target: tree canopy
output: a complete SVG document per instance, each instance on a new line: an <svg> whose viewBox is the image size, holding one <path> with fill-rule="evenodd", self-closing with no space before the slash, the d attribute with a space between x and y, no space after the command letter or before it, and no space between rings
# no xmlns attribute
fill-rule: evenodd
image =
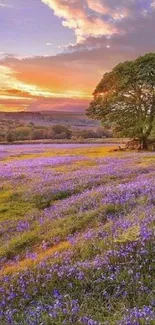
<svg viewBox="0 0 155 325"><path fill-rule="evenodd" d="M113 128L114 132L119 132L122 136L135 137L139 139L142 148L147 148L147 140L153 130L155 123L155 53L151 53L140 57L133 61L129 61L119 64L111 71L105 74L93 93L94 99L87 110L87 115L92 118L101 120L104 126L108 128Z"/></svg>

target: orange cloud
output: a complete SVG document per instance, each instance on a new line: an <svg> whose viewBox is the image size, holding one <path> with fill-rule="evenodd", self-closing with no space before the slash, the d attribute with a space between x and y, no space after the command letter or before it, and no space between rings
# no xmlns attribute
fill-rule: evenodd
<svg viewBox="0 0 155 325"><path fill-rule="evenodd" d="M27 109L37 110L48 109L67 109L67 104L69 109L78 109L86 107L91 99L91 94L93 90L94 83L90 77L92 72L89 66L84 71L82 62L76 62L76 59L70 62L67 54L64 59L60 56L54 57L40 57L23 59L7 57L1 61L0 70L1 77L0 82L0 111L4 110ZM47 103L46 99L50 99Z"/></svg>
<svg viewBox="0 0 155 325"><path fill-rule="evenodd" d="M51 57L34 57L25 59L7 58L3 62L4 65L12 69L16 70L16 80L14 80L14 87L9 85L8 89L12 88L28 92L34 96L55 97L74 98L72 97L81 98L90 98L92 92L95 84L94 77L98 81L98 70L96 70L96 65L90 66L89 61L87 62L85 58L81 53L72 53L70 54L64 54Z"/></svg>

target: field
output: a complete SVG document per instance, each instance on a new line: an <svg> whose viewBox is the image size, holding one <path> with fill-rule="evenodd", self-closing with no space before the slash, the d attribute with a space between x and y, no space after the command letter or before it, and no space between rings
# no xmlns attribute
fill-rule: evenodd
<svg viewBox="0 0 155 325"><path fill-rule="evenodd" d="M69 111L71 112L59 111L54 111L30 112L26 111L18 112L0 112L0 120L5 121L11 121L13 125L14 124L21 123L34 123L35 125L44 126L48 126L52 125L61 124L72 127L77 128L77 127L82 128L90 128L97 127L101 124L97 121L92 120L87 117L86 118L85 110L82 112L75 112ZM4 125L2 122L2 126Z"/></svg>
<svg viewBox="0 0 155 325"><path fill-rule="evenodd" d="M102 140L105 136L109 138L112 134L112 132L104 130L100 125L100 123L92 120L86 117L85 113L69 112L18 112L14 113L0 112L0 143L17 143L23 141L34 141L38 140L50 142L58 140L63 142L63 140L67 140L71 141L71 139L75 141L77 140L80 141L83 139L97 138Z"/></svg>
<svg viewBox="0 0 155 325"><path fill-rule="evenodd" d="M113 152L110 145L69 144L60 145L36 144L30 145L0 145L0 325L130 325L155 325L155 170L155 154L147 152Z"/></svg>

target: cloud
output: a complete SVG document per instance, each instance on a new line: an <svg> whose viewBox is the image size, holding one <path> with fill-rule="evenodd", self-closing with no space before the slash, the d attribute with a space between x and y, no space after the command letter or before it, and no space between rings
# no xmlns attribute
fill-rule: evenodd
<svg viewBox="0 0 155 325"><path fill-rule="evenodd" d="M89 8L95 12L99 13L97 14L107 15L114 19L115 20L120 20L128 16L129 14L129 8L124 5L125 3L124 1L116 1L110 2L112 1L92 0L87 0L88 6ZM126 4L127 4L128 1L126 1Z"/></svg>
<svg viewBox="0 0 155 325"><path fill-rule="evenodd" d="M23 87L20 87L21 90L28 91L34 94L39 96L41 91L45 95L53 97L71 97L81 98L90 97L90 95L93 90L93 86L94 82L92 79L92 75L98 75L98 72L96 70L96 65L91 67L85 62L81 62L86 59L78 53L77 54L71 53L69 54L63 54L55 56L38 57L24 58L23 59L7 57L1 62L1 66L7 66L13 73L13 69L17 70L16 71L16 79L17 77L19 82L23 83Z"/></svg>
<svg viewBox="0 0 155 325"><path fill-rule="evenodd" d="M57 98L51 98L47 99L45 98L41 98L37 100L32 102L28 107L27 110L34 111L42 111L46 110L46 111L50 110L57 111L73 111L82 112L87 108L89 104L89 100L80 99L76 99L72 98L71 99Z"/></svg>
<svg viewBox="0 0 155 325"><path fill-rule="evenodd" d="M11 8L11 6L7 4L1 3L0 4L0 8Z"/></svg>
<svg viewBox="0 0 155 325"><path fill-rule="evenodd" d="M87 73L89 66L85 69L85 73L83 76L83 64L76 58L69 58L67 54L62 55L64 56L46 57L16 58L11 56L4 56L4 59L0 63L0 72L1 76L0 83L0 110L8 110L11 108L15 109L15 105L18 109L39 110L46 110L50 109L61 110L82 110L87 107L90 100L93 89L93 83L90 77L91 72Z"/></svg>
<svg viewBox="0 0 155 325"><path fill-rule="evenodd" d="M40 0L49 6L54 11L55 15L63 19L62 24L63 26L74 30L75 34L77 38L77 42L80 42L90 36L97 36L105 34L110 35L117 32L115 25L107 19L103 19L93 11L89 7L89 3L85 0Z"/></svg>
<svg viewBox="0 0 155 325"><path fill-rule="evenodd" d="M47 42L46 45L48 46L52 46L54 45L50 42Z"/></svg>
<svg viewBox="0 0 155 325"><path fill-rule="evenodd" d="M10 66L0 65L0 76L1 74L0 83L0 87L1 97L3 92L4 95L10 94L11 91L14 95L20 95L22 94L32 96L40 95L41 89L37 88L37 86L29 83L23 82L19 79L18 78L18 71L17 71L11 67ZM5 58L9 59L8 57ZM12 56L11 59L13 59ZM16 59L17 61L19 60L17 59Z"/></svg>
<svg viewBox="0 0 155 325"><path fill-rule="evenodd" d="M155 1L152 1L151 3L151 7L154 8L155 8Z"/></svg>
<svg viewBox="0 0 155 325"><path fill-rule="evenodd" d="M22 107L33 110L52 109L71 109L78 110L86 107L97 84L104 73L110 70L118 63L127 60L131 60L148 52L155 52L155 39L154 35L155 25L155 14L154 1L134 0L68 0L41 0L54 10L55 14L65 21L80 37L75 45L70 43L59 45L59 49L63 51L61 54L53 56L23 57L16 57L9 54L0 53L0 100L11 105L19 103ZM104 28L100 29L96 22L98 20L107 25L110 30L109 35ZM89 24L91 24L91 30L89 30Z"/></svg>
<svg viewBox="0 0 155 325"><path fill-rule="evenodd" d="M84 45L88 38L93 37L99 39L97 38L105 36L122 35L127 34L131 31L136 30L135 24L137 28L139 23L141 24L141 20L149 21L151 19L151 15L154 14L155 2L154 0L96 0L40 0L44 3L50 7L54 12L54 14L62 19L62 25L71 29L74 31L77 38L77 45ZM147 31L148 29L146 25Z"/></svg>
<svg viewBox="0 0 155 325"><path fill-rule="evenodd" d="M109 70L120 61L136 56L136 53L132 53L127 50L123 50L122 41L118 39L117 41L112 39L108 40L104 37L100 42L102 42L102 48L93 48L91 51L84 48L80 51L53 56L47 56L24 58L18 58L7 56L0 62L0 72L1 76L0 83L0 104L8 110L11 107L18 107L30 110L78 110L76 111L82 110L87 107L91 99L91 95L93 92L96 85L100 80L104 72ZM97 40L93 38L91 38L86 41L91 44ZM107 41L114 45L110 48L106 48ZM118 47L117 42L120 42L121 51Z"/></svg>

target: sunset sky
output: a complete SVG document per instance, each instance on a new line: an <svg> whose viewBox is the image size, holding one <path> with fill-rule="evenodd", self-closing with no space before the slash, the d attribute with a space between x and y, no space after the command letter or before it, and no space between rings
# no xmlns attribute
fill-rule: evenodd
<svg viewBox="0 0 155 325"><path fill-rule="evenodd" d="M133 59L142 54L155 51L155 0L149 0L0 0L0 111L31 110L35 111L48 110L81 110L86 107L91 99L92 92L104 73L112 68L118 63L125 60Z"/></svg>

